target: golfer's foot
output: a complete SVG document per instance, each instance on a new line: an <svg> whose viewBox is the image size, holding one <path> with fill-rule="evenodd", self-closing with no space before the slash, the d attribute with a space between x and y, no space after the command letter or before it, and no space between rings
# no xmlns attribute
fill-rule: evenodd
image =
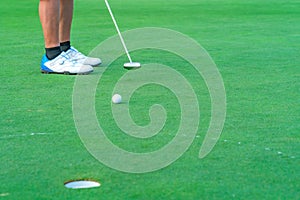
<svg viewBox="0 0 300 200"><path fill-rule="evenodd" d="M83 54L73 47L72 47L67 51L66 52L66 53L71 59L75 61L86 65L90 65L94 67L99 65L101 64L101 60L98 58L96 58L88 57Z"/></svg>
<svg viewBox="0 0 300 200"><path fill-rule="evenodd" d="M44 73L64 74L76 75L77 74L88 74L92 72L93 71L93 67L89 65L86 65L82 64L70 59L70 57L64 52L63 51L60 55L55 58L51 60L50 60L44 55L42 59L41 66L41 72Z"/></svg>

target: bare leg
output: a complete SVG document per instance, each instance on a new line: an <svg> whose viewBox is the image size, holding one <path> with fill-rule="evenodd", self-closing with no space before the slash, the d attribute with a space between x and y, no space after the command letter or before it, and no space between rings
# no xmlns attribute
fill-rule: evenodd
<svg viewBox="0 0 300 200"><path fill-rule="evenodd" d="M74 0L60 0L60 11L59 30L59 39L60 43L68 41L70 41L71 27L73 15L73 12Z"/></svg>
<svg viewBox="0 0 300 200"><path fill-rule="evenodd" d="M56 47L60 45L59 42L59 9L60 5L59 4L59 0L40 0L39 6L39 10L40 20L41 22L44 35L45 47L48 48Z"/></svg>

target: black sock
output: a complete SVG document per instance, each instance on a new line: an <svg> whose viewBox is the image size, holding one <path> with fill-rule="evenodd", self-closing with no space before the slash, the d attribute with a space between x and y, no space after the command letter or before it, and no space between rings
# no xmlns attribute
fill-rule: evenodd
<svg viewBox="0 0 300 200"><path fill-rule="evenodd" d="M46 52L46 55L49 60L51 60L55 58L59 55L60 55L62 51L61 50L60 46L56 47L50 48L45 48Z"/></svg>
<svg viewBox="0 0 300 200"><path fill-rule="evenodd" d="M70 41L68 41L60 43L61 50L65 52L69 50L71 48Z"/></svg>

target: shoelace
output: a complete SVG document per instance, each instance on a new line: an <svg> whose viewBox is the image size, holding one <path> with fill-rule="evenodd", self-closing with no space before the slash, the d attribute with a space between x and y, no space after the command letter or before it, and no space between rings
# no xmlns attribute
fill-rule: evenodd
<svg viewBox="0 0 300 200"><path fill-rule="evenodd" d="M85 56L74 48L69 49L71 50L71 54L70 52L72 58L76 59L74 60L79 60L86 59L86 56Z"/></svg>
<svg viewBox="0 0 300 200"><path fill-rule="evenodd" d="M66 54L61 54L61 56L59 56L58 60L55 62L59 62L60 65L62 65L67 61L72 62L74 64L77 62L75 61L70 59L70 57Z"/></svg>

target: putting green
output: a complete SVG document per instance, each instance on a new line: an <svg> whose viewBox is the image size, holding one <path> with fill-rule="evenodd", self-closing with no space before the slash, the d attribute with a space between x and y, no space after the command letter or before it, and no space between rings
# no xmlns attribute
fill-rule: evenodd
<svg viewBox="0 0 300 200"><path fill-rule="evenodd" d="M299 165L300 119L299 84L300 3L296 0L279 1L273 0L261 1L255 0L250 2L234 0L218 1L198 0L182 1L110 0L111 7L122 31L146 27L157 27L170 29L183 33L196 41L204 47L213 59L223 79L226 92L227 116L222 134L212 152L203 159L199 159L199 151L209 126L211 115L211 104L210 93L202 76L185 60L179 56L162 50L146 49L131 52L132 60L143 63L157 63L168 66L182 74L191 85L199 102L200 113L199 128L189 149L177 160L167 167L151 173L141 174L124 173L106 166L93 157L86 149L79 137L73 117L73 89L76 77L60 75L44 75L39 72L40 60L43 54L43 39L37 11L38 2L23 0L10 1L2 0L0 4L1 83L0 118L0 196L4 199L179 199L294 199L300 196ZM115 84L128 71L123 68L123 64L128 61L124 53L107 68L98 84L95 97L95 108L98 121L107 134L107 138L119 147L128 151L145 153L158 150L170 142L175 136L180 123L180 103L170 89L156 84L149 84L136 90L128 104L132 119L138 126L145 126L150 123L149 110L156 103L165 108L167 120L160 132L153 137L145 139L128 136L119 128L113 118L111 99ZM98 45L110 37L116 35L116 31L103 1L87 0L76 0L72 32L72 45L87 55ZM94 180L101 183L101 187L91 189L69 190L63 184L69 180ZM103 68L98 67L94 73L83 78L92 79L103 72ZM101 57L105 64L106 57Z"/></svg>

